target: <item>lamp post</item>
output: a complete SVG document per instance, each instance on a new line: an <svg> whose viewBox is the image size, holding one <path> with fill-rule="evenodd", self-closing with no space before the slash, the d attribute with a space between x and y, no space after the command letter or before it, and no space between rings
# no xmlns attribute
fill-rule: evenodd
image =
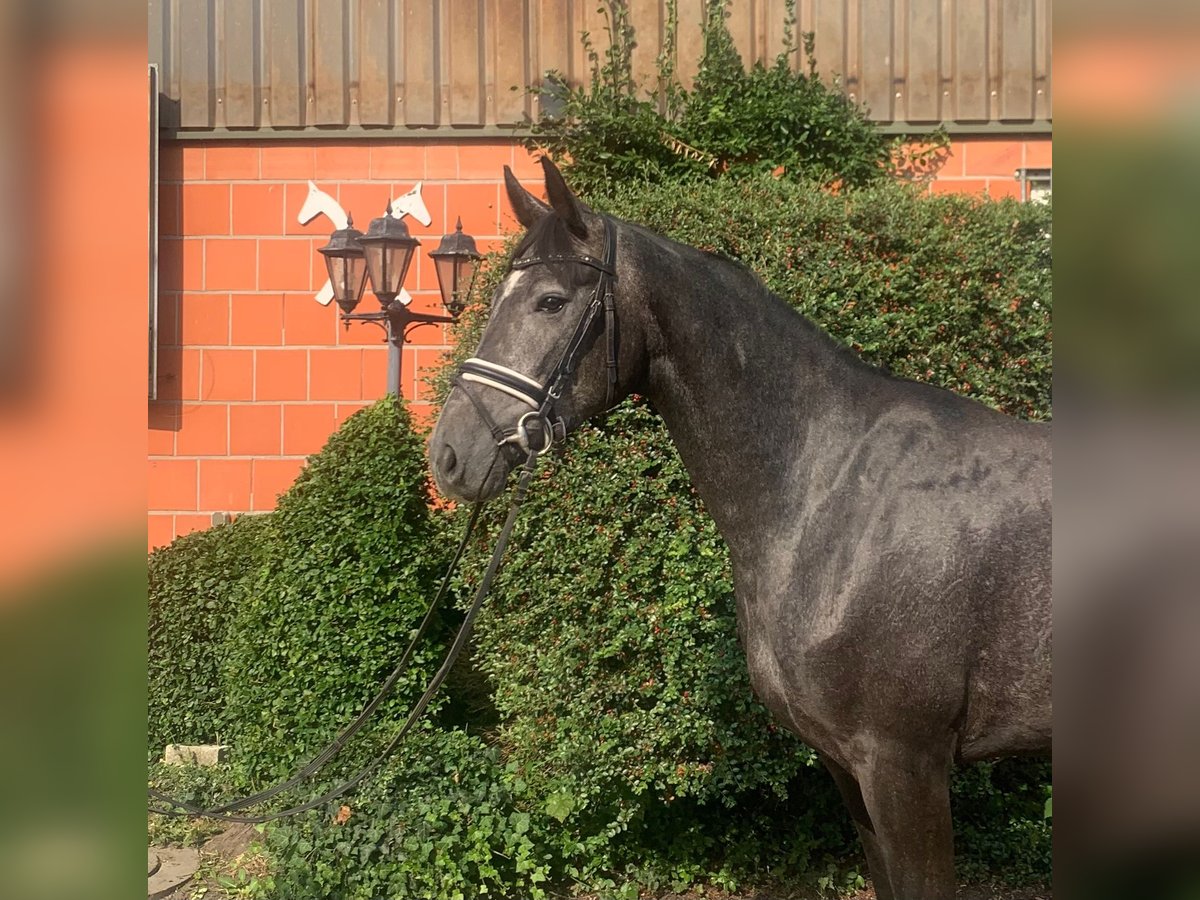
<svg viewBox="0 0 1200 900"><path fill-rule="evenodd" d="M318 249L324 255L336 302L342 311L340 316L348 329L350 322L369 322L383 327L389 346L387 391L397 397L401 396L401 372L402 348L412 330L423 325L451 323L455 321L464 308L480 255L471 236L463 233L460 218L453 234L444 236L438 249L428 254L434 259L442 301L449 315L414 312L397 299L420 241L410 235L406 225L392 215L390 202L384 215L372 221L365 234L353 228L352 219L349 215L347 227L333 232L327 245ZM355 312L368 279L382 309L375 312Z"/></svg>

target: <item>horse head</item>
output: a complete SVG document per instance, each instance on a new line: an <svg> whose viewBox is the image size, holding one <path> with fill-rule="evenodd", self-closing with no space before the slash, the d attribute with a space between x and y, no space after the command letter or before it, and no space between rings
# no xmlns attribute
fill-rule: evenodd
<svg viewBox="0 0 1200 900"><path fill-rule="evenodd" d="M549 205L526 191L505 166L506 190L517 219L528 231L513 253L509 272L493 294L490 318L474 356L462 365L430 440L430 455L436 481L446 495L469 501L490 499L502 490L508 473L531 451L540 452L591 416L601 412L636 388L644 373L641 309L636 297L640 280L630 267L628 236L618 224L593 212L572 193L552 161L542 158ZM618 264L629 277L617 291Z"/></svg>
<svg viewBox="0 0 1200 900"><path fill-rule="evenodd" d="M430 226L432 219L421 195L422 182L417 182L409 191L392 200L393 217L400 218L405 215L409 215L423 226Z"/></svg>

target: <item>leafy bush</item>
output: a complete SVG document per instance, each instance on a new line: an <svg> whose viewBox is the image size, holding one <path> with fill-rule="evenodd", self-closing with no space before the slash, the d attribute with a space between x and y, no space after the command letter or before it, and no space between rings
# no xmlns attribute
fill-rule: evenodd
<svg viewBox="0 0 1200 900"><path fill-rule="evenodd" d="M407 409L388 398L352 416L305 468L291 489L281 497L264 537L263 560L240 603L224 651L220 690L226 699L228 730L235 752L253 777L276 777L289 773L320 747L361 709L396 663L433 594L446 561L433 512L428 505L428 478L423 442L413 430ZM375 731L368 731L358 745L370 749L372 738L402 719L439 662L449 621L434 627L415 653L412 666L377 713Z"/></svg>
<svg viewBox="0 0 1200 900"><path fill-rule="evenodd" d="M857 186L879 180L910 158L878 131L863 110L818 77L812 51L812 35L803 36L807 71L795 71L795 60L802 50L795 42L795 2L788 3L785 18L785 48L769 66L758 62L747 71L726 26L728 0L707 0L703 55L692 89L682 88L675 75L674 62L678 23L675 3L669 3L663 52L655 85L637 85L632 76L632 51L637 42L625 2L611 0L602 9L608 16L609 41L602 59L584 35L592 70L588 84L573 89L557 76L541 89L545 107L555 111L533 125L531 144L562 160L576 189L588 191L623 182L675 181L727 174L740 176L782 168L790 178L834 181Z"/></svg>
<svg viewBox="0 0 1200 900"><path fill-rule="evenodd" d="M148 754L151 759L161 756L166 743L209 743L223 736L224 698L218 678L223 646L247 578L253 575L261 558L261 545L268 517L247 516L230 523L179 538L170 545L152 552L148 561Z"/></svg>
<svg viewBox="0 0 1200 900"><path fill-rule="evenodd" d="M289 900L324 900L329 897L359 900L441 897L460 898L488 893L503 897L542 897L562 830L558 823L527 800L528 788L501 760L497 749L462 731L414 733L403 753L349 803L342 818L314 813L278 824L269 831L268 848L277 859L276 882Z"/></svg>

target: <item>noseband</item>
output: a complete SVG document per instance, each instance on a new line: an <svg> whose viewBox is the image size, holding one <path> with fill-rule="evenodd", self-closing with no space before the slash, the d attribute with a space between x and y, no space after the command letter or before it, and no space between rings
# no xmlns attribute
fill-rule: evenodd
<svg viewBox="0 0 1200 900"><path fill-rule="evenodd" d="M589 266L600 273L595 289L558 363L544 384L504 365L474 357L462 362L455 379L491 431L499 447L517 446L524 454L545 452L557 441L566 438L566 422L555 412L555 405L576 369L584 344L602 311L606 336L607 368L606 409L616 402L617 376L617 326L614 296L616 243L612 222L604 217L605 241L602 260L589 255L551 255L525 258L511 262L511 269L525 269L533 266L568 262ZM485 408L467 387L466 383L479 384L499 391L522 402L530 409L519 417L514 429L504 429L496 424Z"/></svg>

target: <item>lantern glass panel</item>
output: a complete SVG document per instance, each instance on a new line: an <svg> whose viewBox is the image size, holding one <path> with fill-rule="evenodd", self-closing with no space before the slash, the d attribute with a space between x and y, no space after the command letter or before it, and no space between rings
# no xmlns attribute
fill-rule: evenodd
<svg viewBox="0 0 1200 900"><path fill-rule="evenodd" d="M413 245L386 246L383 242L364 242L364 250L367 267L373 291L383 301L390 302L399 294L412 259Z"/></svg>
<svg viewBox="0 0 1200 900"><path fill-rule="evenodd" d="M463 256L443 256L436 259L436 272L443 303L447 309L453 312L460 311L465 305L476 263L475 259Z"/></svg>
<svg viewBox="0 0 1200 900"><path fill-rule="evenodd" d="M362 254L341 255L325 254L325 260L335 300L345 313L352 312L360 302L366 281L366 264Z"/></svg>

